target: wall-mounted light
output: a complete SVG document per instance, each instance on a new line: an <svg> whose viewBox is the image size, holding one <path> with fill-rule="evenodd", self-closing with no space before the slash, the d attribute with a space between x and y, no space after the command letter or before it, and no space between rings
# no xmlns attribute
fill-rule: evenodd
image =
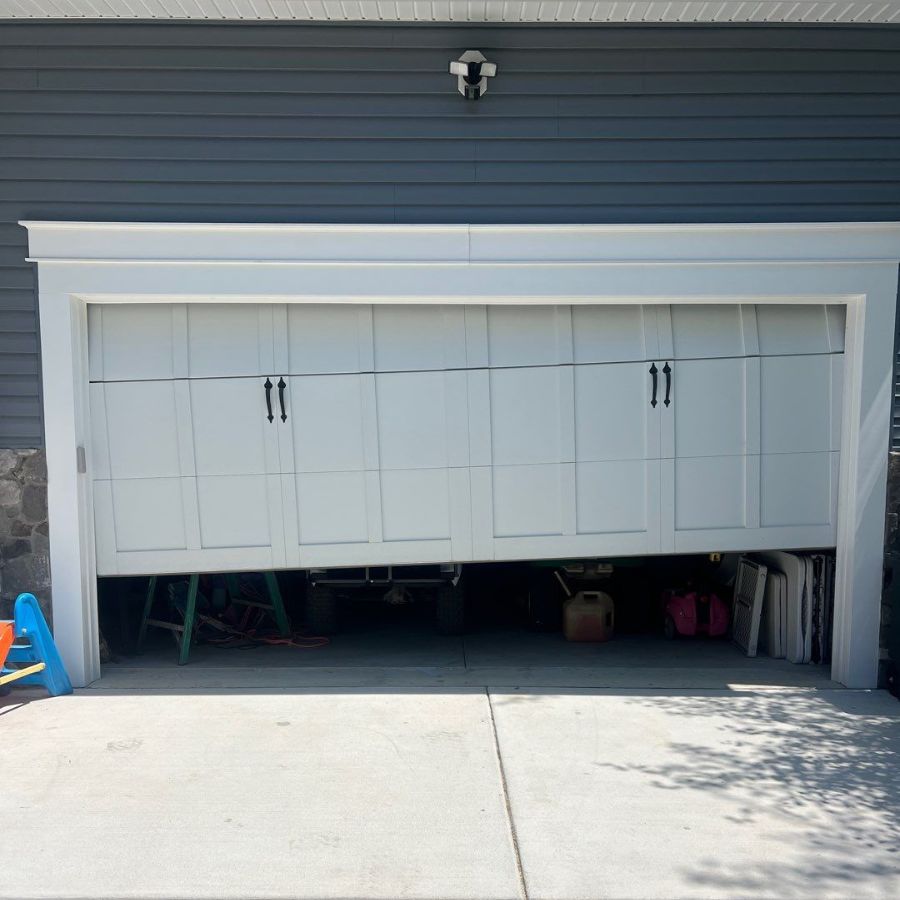
<svg viewBox="0 0 900 900"><path fill-rule="evenodd" d="M472 50L466 50L458 60L450 62L450 74L458 75L458 90L467 99L478 100L487 90L487 78L495 76L497 72L496 64L487 62L486 58L480 51Z"/></svg>

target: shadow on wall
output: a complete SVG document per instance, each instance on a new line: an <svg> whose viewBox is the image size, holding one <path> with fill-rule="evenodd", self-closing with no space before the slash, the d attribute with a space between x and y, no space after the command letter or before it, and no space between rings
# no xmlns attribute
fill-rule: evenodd
<svg viewBox="0 0 900 900"><path fill-rule="evenodd" d="M0 618L11 618L13 604L18 594L26 591L37 595L46 618L50 619L51 601L47 509L46 460L43 450L0 450Z"/></svg>
<svg viewBox="0 0 900 900"><path fill-rule="evenodd" d="M750 836L771 834L774 821L792 821L794 837L782 852L762 863L747 860L739 846L712 846L696 854L678 874L679 883L695 886L701 893L725 896L858 896L858 885L874 888L877 896L890 896L900 880L900 705L894 715L884 694L855 692L812 693L803 698L791 692L705 697L674 696L665 701L666 714L692 721L713 717L720 739L712 743L669 743L665 762L617 767L642 774L654 788L670 791L717 793L731 802L735 822L748 830ZM659 706L660 699L640 698L636 704Z"/></svg>
<svg viewBox="0 0 900 900"><path fill-rule="evenodd" d="M900 453L893 452L889 456L887 490L885 540L886 550L884 591L882 597L880 646L883 653L879 675L879 685L887 688L900 698Z"/></svg>

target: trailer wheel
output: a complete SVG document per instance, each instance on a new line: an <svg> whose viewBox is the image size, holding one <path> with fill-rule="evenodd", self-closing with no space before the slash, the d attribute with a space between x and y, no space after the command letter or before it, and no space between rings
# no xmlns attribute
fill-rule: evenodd
<svg viewBox="0 0 900 900"><path fill-rule="evenodd" d="M443 635L462 635L465 631L465 593L461 584L445 583L438 588L435 604L435 617L437 632Z"/></svg>
<svg viewBox="0 0 900 900"><path fill-rule="evenodd" d="M307 591L306 618L307 627L312 635L321 636L328 636L336 634L339 628L339 599L335 590L326 584L315 584Z"/></svg>
<svg viewBox="0 0 900 900"><path fill-rule="evenodd" d="M674 619L671 615L666 615L664 623L664 635L667 640L675 640L679 635Z"/></svg>

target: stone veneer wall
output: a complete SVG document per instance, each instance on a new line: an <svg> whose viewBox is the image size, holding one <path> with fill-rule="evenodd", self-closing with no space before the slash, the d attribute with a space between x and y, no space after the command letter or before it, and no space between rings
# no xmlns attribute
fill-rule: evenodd
<svg viewBox="0 0 900 900"><path fill-rule="evenodd" d="M47 483L45 455L43 450L0 450L0 618L11 618L13 602L21 592L30 592L36 595L45 614L50 618L51 598L47 507Z"/></svg>

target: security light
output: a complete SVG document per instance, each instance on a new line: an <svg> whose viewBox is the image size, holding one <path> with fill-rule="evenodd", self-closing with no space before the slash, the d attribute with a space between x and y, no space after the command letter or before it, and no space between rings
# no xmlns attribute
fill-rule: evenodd
<svg viewBox="0 0 900 900"><path fill-rule="evenodd" d="M449 70L451 74L458 75L458 90L467 99L478 100L487 90L487 78L495 76L497 72L496 64L487 62L486 57L479 51L467 49L457 61L451 61Z"/></svg>

